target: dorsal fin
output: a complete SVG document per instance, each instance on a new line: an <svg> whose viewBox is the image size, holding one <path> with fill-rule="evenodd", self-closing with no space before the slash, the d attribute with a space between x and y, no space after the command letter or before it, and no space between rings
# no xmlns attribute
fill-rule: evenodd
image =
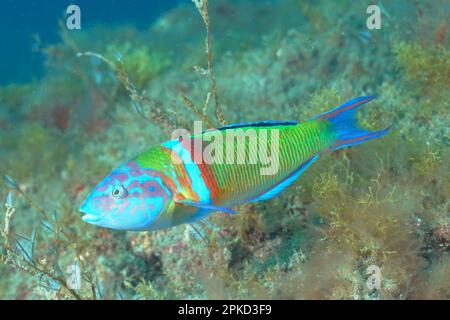
<svg viewBox="0 0 450 320"><path fill-rule="evenodd" d="M219 128L209 129L205 132L217 130L221 131L222 130L238 128L251 127L271 126L290 125L295 125L299 123L295 121L283 121L268 120L264 121L252 122L245 123L233 124L227 125Z"/></svg>

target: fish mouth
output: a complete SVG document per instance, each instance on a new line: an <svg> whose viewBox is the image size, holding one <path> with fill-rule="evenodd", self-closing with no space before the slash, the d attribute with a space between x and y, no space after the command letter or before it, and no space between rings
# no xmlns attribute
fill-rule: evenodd
<svg viewBox="0 0 450 320"><path fill-rule="evenodd" d="M79 210L85 214L82 216L82 220L85 222L93 224L97 224L102 218L102 216L94 213L93 214L91 209L90 211L88 207L86 204L83 204L80 208Z"/></svg>
<svg viewBox="0 0 450 320"><path fill-rule="evenodd" d="M85 222L94 224L101 220L101 217L97 215L87 214L86 214L82 216L82 220Z"/></svg>

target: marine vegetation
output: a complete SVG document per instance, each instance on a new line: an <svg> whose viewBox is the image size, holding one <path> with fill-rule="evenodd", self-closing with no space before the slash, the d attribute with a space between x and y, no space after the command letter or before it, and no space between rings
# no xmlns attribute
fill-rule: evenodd
<svg viewBox="0 0 450 320"><path fill-rule="evenodd" d="M0 193L5 205L0 213L0 299L450 299L450 171L447 166L450 155L450 40L448 32L449 1L381 1L382 29L366 29L367 4L353 1L302 1L196 0L182 4L158 17L145 31L129 26L96 26L71 32L61 23L59 43L43 44L37 53L45 58L45 74L32 82L0 86L0 172L3 178ZM389 127L389 135L352 147L350 140L325 152L286 189L267 201L233 203L232 212L217 212L205 222L178 225L161 230L140 232L108 229L83 222L79 209L91 192L118 165L155 145L171 139L171 133L179 127L192 131L194 121L201 120L210 129L237 123L297 121L329 115L333 125L332 109L359 95L365 103L373 93L378 97L356 114L356 121L370 132ZM317 149L296 164L314 162ZM185 200L185 207L200 204ZM117 197L128 191L119 189Z"/></svg>

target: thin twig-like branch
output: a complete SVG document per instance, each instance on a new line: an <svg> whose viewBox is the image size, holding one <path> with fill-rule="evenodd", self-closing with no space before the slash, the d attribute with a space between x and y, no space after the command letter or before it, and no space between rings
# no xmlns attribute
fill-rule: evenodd
<svg viewBox="0 0 450 320"><path fill-rule="evenodd" d="M9 191L5 205L6 211L4 225L1 233L4 239L4 243L0 245L3 249L5 254L1 253L0 256L0 262L27 273L34 276L40 275L44 275L56 282L62 287L66 289L75 299L82 299L82 297L73 289L68 286L65 280L50 270L44 265L36 261L34 261L32 257L27 255L27 259L23 255L19 255L14 251L10 241L10 226L15 210L12 198L12 191ZM50 216L45 210L34 202L19 186L11 177L4 175L3 178L7 186L11 189L22 195L27 202L51 221ZM55 223L55 233L59 232L63 232ZM74 239L65 234L66 238L73 243ZM24 252L23 247L22 250Z"/></svg>
<svg viewBox="0 0 450 320"><path fill-rule="evenodd" d="M192 0L201 16L205 25L206 31L205 48L206 46L207 61L208 69L207 73L209 76L211 83L211 93L214 99L215 103L215 114L216 118L222 125L226 125L227 123L223 115L221 108L220 100L217 91L217 85L216 78L213 66L212 40L211 29L211 25L210 21L209 16L208 0ZM206 98L204 112L206 115L206 110L209 103L209 97Z"/></svg>
<svg viewBox="0 0 450 320"><path fill-rule="evenodd" d="M8 192L7 200L5 204L6 210L4 223L4 227L2 231L2 235L4 239L5 245L9 248L10 227L11 222L15 209L12 204L12 192L10 192L9 194Z"/></svg>
<svg viewBox="0 0 450 320"><path fill-rule="evenodd" d="M49 213L46 212L42 207L35 203L31 197L27 194L17 185L16 185L15 189L26 201L30 206L34 208L44 216L49 222L53 222L55 230L56 230L55 235L59 232L66 237L67 241L68 239L70 243L75 243L75 239L64 230L58 226L57 222L52 219Z"/></svg>
<svg viewBox="0 0 450 320"><path fill-rule="evenodd" d="M74 298L78 300L82 300L82 297L73 289L69 287L64 279L56 275L50 271L44 266L41 267L37 264L33 264L22 256L18 255L9 248L11 246L1 245L8 255L6 259L2 259L2 263L3 262L15 268L17 268L31 275L36 276L40 274L46 276L56 282L70 293ZM17 261L22 262L18 265Z"/></svg>
<svg viewBox="0 0 450 320"><path fill-rule="evenodd" d="M183 101L188 108L189 108L205 122L206 122L211 129L212 127L213 129L214 125L209 119L206 115L206 114L200 111L197 106L195 106L193 102L188 98L186 96L182 96Z"/></svg>
<svg viewBox="0 0 450 320"><path fill-rule="evenodd" d="M90 56L95 57L106 63L115 73L117 78L125 88L136 112L145 119L151 121L162 129L161 130L169 134L175 129L175 124L170 120L174 118L174 116L169 114L166 110L158 107L158 103L148 98L145 94L145 92L139 93L136 87L128 76L122 58L118 56L115 63L100 54L92 52L84 52L82 53L78 53L77 56ZM149 117L142 107L144 105L149 106Z"/></svg>

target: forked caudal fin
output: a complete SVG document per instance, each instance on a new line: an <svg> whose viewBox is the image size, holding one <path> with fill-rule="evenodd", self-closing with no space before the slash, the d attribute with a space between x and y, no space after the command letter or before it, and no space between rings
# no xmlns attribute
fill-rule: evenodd
<svg viewBox="0 0 450 320"><path fill-rule="evenodd" d="M332 110L321 114L312 119L322 119L327 120L333 125L333 130L337 137L337 141L331 146L330 150L335 150L362 143L368 140L378 138L388 133L390 127L376 131L367 131L359 128L356 117L356 112L361 106L375 98L375 96L361 96L346 102Z"/></svg>

